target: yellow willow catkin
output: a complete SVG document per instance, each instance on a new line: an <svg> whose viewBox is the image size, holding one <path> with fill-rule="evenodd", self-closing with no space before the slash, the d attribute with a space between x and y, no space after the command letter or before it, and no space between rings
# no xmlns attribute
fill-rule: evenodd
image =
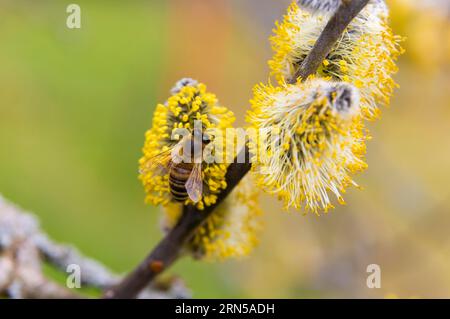
<svg viewBox="0 0 450 319"><path fill-rule="evenodd" d="M190 130L195 126L194 121L201 121L203 129L206 133L210 130L215 130L215 135L211 135L210 144L217 144L223 146L226 128L231 128L235 116L226 108L218 105L216 96L206 91L206 86L190 79L183 79L176 84L172 91L172 95L165 104L159 104L154 112L152 127L146 134L146 141L143 149L144 155L140 160L140 176L147 194L146 200L156 205L161 204L164 212L163 225L164 230L169 231L176 225L182 214L184 205L193 204L191 200L181 203L174 201L171 195L168 170L162 170L159 165L147 165L155 160L155 156L172 149L177 145L178 141L173 139L172 130L178 128L184 128ZM233 257L241 257L249 254L257 242L257 234L261 227L260 215L261 211L257 202L258 189L254 185L251 176L246 176L195 232L191 240L185 247L194 257L209 260L220 260ZM227 163L210 163L202 162L203 191L201 200L194 205L200 210L216 203L218 194L227 187L225 176L227 169ZM224 136L219 136L221 131ZM219 146L216 152L220 152ZM226 157L225 153L221 155Z"/></svg>
<svg viewBox="0 0 450 319"><path fill-rule="evenodd" d="M172 95L165 104L158 104L154 113L151 129L146 132L146 137L143 149L143 157L139 160L140 170L140 178L147 194L146 201L155 205L167 205L173 200L170 192L169 179L169 172L163 170L157 165L150 165L158 155L174 148L180 142L172 137L172 129L183 128L191 131L194 126L194 121L201 121L202 129L206 131L211 129L224 131L231 126L235 119L233 113L223 106L219 106L217 98L214 94L207 92L205 85L190 79L182 79L172 90ZM220 191L226 188L225 176L227 167L224 163L202 163L203 193L201 199L194 205L201 210L206 206L214 204ZM193 201L187 200L186 205ZM213 140L212 145L217 141Z"/></svg>
<svg viewBox="0 0 450 319"><path fill-rule="evenodd" d="M316 77L329 77L334 80L352 83L360 90L360 105L363 116L367 119L375 119L381 114L377 104L388 105L396 83L392 80L392 75L397 72L396 59L403 51L398 43L403 39L394 35L388 24L388 10L383 0L370 2L350 24L347 29L341 36L316 73ZM332 14L334 10L321 10L315 7L314 2L319 5L328 1L315 1L311 3L306 0L302 4L311 10L302 9L293 1L282 23L277 23L274 35L271 39L274 56L269 62L272 74L281 83L293 77L303 61L312 49Z"/></svg>
<svg viewBox="0 0 450 319"><path fill-rule="evenodd" d="M360 114L358 90L352 85L344 82L336 82L311 78L306 81L292 85L282 84L278 87L270 85L259 85L255 87L252 108L247 117L250 126L258 130L259 135L249 142L250 151L253 155L253 170L256 175L258 185L271 194L276 194L284 203L286 208L292 207L317 213L321 210L327 211L332 205L329 195L334 194L340 203L344 203L342 194L349 185L356 185L351 175L368 167L364 161L366 135ZM263 134L266 130L269 134Z"/></svg>
<svg viewBox="0 0 450 319"><path fill-rule="evenodd" d="M229 258L236 258L248 255L258 243L258 235L262 228L261 216L262 212L258 205L258 189L254 186L254 182L250 174L245 177L223 202L219 205L200 228L196 230L191 241L186 246L187 251L192 254L197 258L210 261L223 260ZM163 223L163 228L167 231L173 228L180 218L182 211L182 205L173 203L164 208L165 211Z"/></svg>

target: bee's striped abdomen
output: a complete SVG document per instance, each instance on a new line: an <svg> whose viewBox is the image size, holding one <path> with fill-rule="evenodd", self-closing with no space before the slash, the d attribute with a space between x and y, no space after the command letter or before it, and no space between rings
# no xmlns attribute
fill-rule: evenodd
<svg viewBox="0 0 450 319"><path fill-rule="evenodd" d="M179 202L183 202L188 199L188 195L185 184L189 178L190 174L192 170L192 165L188 164L181 164L173 166L170 172L169 181L170 189L172 196L174 200Z"/></svg>

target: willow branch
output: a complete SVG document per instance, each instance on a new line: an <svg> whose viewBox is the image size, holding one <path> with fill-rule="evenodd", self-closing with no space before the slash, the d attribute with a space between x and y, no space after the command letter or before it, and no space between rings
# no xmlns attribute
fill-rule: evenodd
<svg viewBox="0 0 450 319"><path fill-rule="evenodd" d="M295 83L299 79L306 79L311 75L315 73L338 40L351 22L368 3L371 0L342 0L342 3L334 15L330 19L310 53L304 60L292 79L288 82Z"/></svg>
<svg viewBox="0 0 450 319"><path fill-rule="evenodd" d="M65 245L53 242L40 228L38 220L32 213L28 213L3 198L0 193L0 297L19 298L55 298L62 299L83 298L76 289L70 289L64 284L55 282L47 277L43 269L44 263L67 275L67 266L76 264L80 270L80 283L82 287L93 287L102 290L110 288L120 282L121 276L115 274L97 261L83 255L75 248L70 245ZM184 298L189 297L189 293L181 280L174 278L148 286L139 293L138 297L147 299L164 298Z"/></svg>
<svg viewBox="0 0 450 319"><path fill-rule="evenodd" d="M226 174L227 188L219 194L216 204L206 207L201 212L193 206L185 206L183 212L181 219L178 223L134 271L129 274L119 285L110 290L105 293L105 298L115 298L119 299L126 298L134 298L139 291L155 278L156 275L171 265L178 257L183 246L190 238L194 232L208 217L215 209L229 194L251 168L248 151L246 147L243 151L246 159L245 163L239 163L235 160L229 167ZM242 158L242 154L236 158Z"/></svg>
<svg viewBox="0 0 450 319"><path fill-rule="evenodd" d="M210 215L215 209L222 202L249 171L251 167L248 148L244 148L241 152L244 152L246 163L238 163L237 158L229 167L226 175L227 189L221 192L215 204L205 208L202 212L193 206L185 206L182 217L178 223L140 264L116 286L110 289L105 292L105 298L135 298L140 291L160 273L166 269L178 258L183 247L189 240L195 231ZM298 72L289 82L294 83L298 78L305 79L310 75L316 72L320 65L354 17L365 7L369 0L343 0L341 5L328 23L314 46L312 50L301 65ZM242 160L242 153L236 157Z"/></svg>

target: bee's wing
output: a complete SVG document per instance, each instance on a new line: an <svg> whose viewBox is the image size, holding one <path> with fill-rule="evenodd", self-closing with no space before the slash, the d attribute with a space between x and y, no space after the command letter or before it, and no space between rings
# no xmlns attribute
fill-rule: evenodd
<svg viewBox="0 0 450 319"><path fill-rule="evenodd" d="M197 164L194 164L194 166L188 179L185 185L185 187L190 199L195 203L197 203L201 198L203 189L202 172L201 167L201 163Z"/></svg>
<svg viewBox="0 0 450 319"><path fill-rule="evenodd" d="M169 149L167 150L162 152L148 159L141 167L139 171L140 174L145 174L149 172L161 170L159 171L163 172L167 172L172 164L171 157L171 150Z"/></svg>

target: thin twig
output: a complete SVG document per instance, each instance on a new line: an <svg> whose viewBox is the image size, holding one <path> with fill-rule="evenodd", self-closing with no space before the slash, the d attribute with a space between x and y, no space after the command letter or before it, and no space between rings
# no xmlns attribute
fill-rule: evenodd
<svg viewBox="0 0 450 319"><path fill-rule="evenodd" d="M343 0L341 5L336 12L331 18L315 44L312 50L304 60L292 79L288 82L294 83L299 79L306 79L311 75L315 73L338 40L351 22L368 3L371 0Z"/></svg>
<svg viewBox="0 0 450 319"><path fill-rule="evenodd" d="M156 275L171 265L177 258L183 246L189 239L197 227L201 225L214 210L228 195L251 168L248 150L246 148L240 152L244 152L246 163L231 163L226 173L227 188L219 194L216 204L207 207L201 211L197 210L194 206L185 206L183 212L182 216L179 222L156 247L140 265L131 273L117 286L105 293L105 298L115 298L119 299L126 298L134 298L139 291L145 287ZM238 158L242 159L242 153ZM154 266L159 264L159 267Z"/></svg>
<svg viewBox="0 0 450 319"><path fill-rule="evenodd" d="M76 289L70 289L64 284L55 282L46 276L42 266L46 264L68 276L67 269L68 265L77 265L80 270L80 283L82 287L92 287L104 290L116 285L122 277L112 272L96 260L84 256L76 249L70 245L56 243L47 236L39 226L38 219L31 213L25 211L3 198L0 193L0 297L19 298L56 298L61 299L84 298ZM159 283L154 282L151 286L147 286L138 294L138 298L152 299L157 298L187 298L190 294L180 279L171 278Z"/></svg>
<svg viewBox="0 0 450 319"><path fill-rule="evenodd" d="M185 206L182 217L178 223L155 248L120 284L105 292L105 298L135 298L140 291L160 273L166 269L176 260L185 244L191 237L194 232L208 217L250 170L251 166L250 162L242 163L237 163L236 158L234 163L230 164L226 175L227 189L221 192L217 200L216 204L205 208L205 210L201 211L192 206ZM370 0L343 0L341 5L332 17L320 36L315 45L300 67L294 78L288 82L296 82L297 78L305 79L310 75L316 72L322 62L351 21L365 6ZM249 160L249 152L247 148L244 148L245 159Z"/></svg>

